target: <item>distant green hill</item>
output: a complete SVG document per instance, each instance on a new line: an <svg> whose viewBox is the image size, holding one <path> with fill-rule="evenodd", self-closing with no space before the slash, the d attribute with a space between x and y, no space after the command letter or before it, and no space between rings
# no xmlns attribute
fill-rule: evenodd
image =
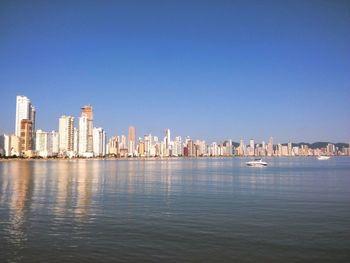
<svg viewBox="0 0 350 263"><path fill-rule="evenodd" d="M241 144L237 142L232 142L232 145L236 148Z"/></svg>

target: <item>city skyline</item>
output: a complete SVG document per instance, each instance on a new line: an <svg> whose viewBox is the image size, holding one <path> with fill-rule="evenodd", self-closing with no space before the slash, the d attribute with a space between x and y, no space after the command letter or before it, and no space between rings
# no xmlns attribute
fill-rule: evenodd
<svg viewBox="0 0 350 263"><path fill-rule="evenodd" d="M171 131L168 127L163 132L164 137L150 133L138 136L135 126L129 126L127 135L123 134L113 134L108 138L105 131L102 127L94 127L94 110L92 104L81 106L81 114L79 118L63 115L58 120L58 130L46 131L36 128L36 112L35 107L30 98L23 96L16 96L16 114L15 119L16 127L15 134L0 134L0 156L6 158L10 157L41 158L82 158L105 157L131 158L164 157L221 157L244 156L266 156L270 157L291 156L350 155L350 144L342 143L338 145L330 142L317 143L317 148L306 143L296 144L290 141L286 143L274 143L273 137L269 137L268 144L264 140L260 143L251 138L247 145L242 137L238 143L229 138L224 138L217 142L209 142L200 138L195 138L188 136L183 137L178 135L171 137Z"/></svg>
<svg viewBox="0 0 350 263"><path fill-rule="evenodd" d="M64 114L80 117L76 105L93 105L97 127L103 126L107 134L127 134L129 125L135 125L141 134L152 132L160 133L168 126L174 134L188 135L210 141L218 141L228 137L238 140L242 138L254 138L259 141L266 140L272 135L279 142L298 141L314 142L319 141L348 142L350 126L349 88L350 78L350 36L348 28L350 21L348 1L289 1L281 3L274 1L254 1L247 3L240 1L205 2L189 1L166 3L159 1L127 3L119 2L106 2L102 3L81 1L52 3L46 2L5 1L0 4L1 15L0 38L0 86L1 92L0 133L10 133L15 129L13 121L15 110L13 98L19 94L27 95L33 101L38 112L36 126L46 130L56 129L57 119Z"/></svg>

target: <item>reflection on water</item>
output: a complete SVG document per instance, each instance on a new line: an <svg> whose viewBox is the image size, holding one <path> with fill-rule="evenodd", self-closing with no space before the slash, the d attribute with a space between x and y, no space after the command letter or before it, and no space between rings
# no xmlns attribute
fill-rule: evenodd
<svg viewBox="0 0 350 263"><path fill-rule="evenodd" d="M94 262L98 259L124 261L150 260L155 261L233 261L282 261L335 259L339 262L349 260L350 206L350 162L348 158L334 158L327 162L319 162L311 158L291 158L267 159L270 164L267 168L246 168L244 158L224 159L123 160L66 160L44 161L0 161L0 262L41 261L69 261L73 259Z"/></svg>

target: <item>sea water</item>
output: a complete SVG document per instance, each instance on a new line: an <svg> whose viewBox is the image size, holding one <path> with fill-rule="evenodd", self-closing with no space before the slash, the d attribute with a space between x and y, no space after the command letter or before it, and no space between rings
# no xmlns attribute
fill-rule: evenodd
<svg viewBox="0 0 350 263"><path fill-rule="evenodd" d="M265 158L269 166L260 168L245 166L246 158L213 158L146 160L74 160L0 161L0 262L110 262L279 262L350 262L350 157L334 157L326 161L320 161L312 157L294 158Z"/></svg>

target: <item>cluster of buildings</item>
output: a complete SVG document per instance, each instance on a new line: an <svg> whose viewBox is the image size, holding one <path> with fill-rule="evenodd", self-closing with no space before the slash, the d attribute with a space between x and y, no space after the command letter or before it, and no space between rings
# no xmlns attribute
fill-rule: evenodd
<svg viewBox="0 0 350 263"><path fill-rule="evenodd" d="M328 144L325 148L312 149L307 145L280 144L274 145L271 137L267 143L256 144L252 139L247 146L242 139L239 144L227 140L219 144L215 142L208 144L202 140L194 140L188 137L177 136L172 140L170 129L166 129L163 138L149 134L140 137L136 137L136 130L134 126L130 126L127 135L111 136L107 142L106 133L102 127L93 127L93 109L91 105L86 105L81 108L80 117L76 118L72 116L62 115L58 121L58 131L47 132L36 128L36 111L29 98L22 96L16 96L16 115L15 134L4 134L0 136L0 156L35 157L41 157L45 158L52 157L68 158L79 157L85 158L98 157L171 157L232 156L301 156L324 155L350 155L350 147L339 149L333 144Z"/></svg>
<svg viewBox="0 0 350 263"><path fill-rule="evenodd" d="M234 152L233 154L237 156L261 156L259 157L268 156L310 156L327 155L331 156L340 155L350 155L350 146L339 149L335 144L329 143L324 147L313 149L308 144L294 145L290 142L286 144L281 144L273 145L273 138L271 137L268 143L263 142L260 144L256 144L252 138L247 146L241 139L239 146L235 148Z"/></svg>
<svg viewBox="0 0 350 263"><path fill-rule="evenodd" d="M16 113L15 134L8 135L6 134L0 136L0 155L5 156L40 157L46 158L49 157L98 157L106 155L106 134L103 128L99 128L93 127L93 108L89 105L81 107L81 114L77 122L77 128L75 124L75 117L64 115L59 118L58 125L58 131L47 132L40 129L36 129L36 112L34 107L29 98L22 96L17 96L16 101Z"/></svg>
<svg viewBox="0 0 350 263"><path fill-rule="evenodd" d="M107 149L108 154L117 157L177 157L181 156L188 157L213 156L231 156L233 153L233 147L231 139L220 145L214 143L211 145L207 145L205 141L197 140L193 140L189 137L183 138L180 136L176 136L172 141L170 129L166 129L163 139L150 134L139 137L136 141L135 129L132 125L129 129L128 138L124 135L111 137L108 142Z"/></svg>

